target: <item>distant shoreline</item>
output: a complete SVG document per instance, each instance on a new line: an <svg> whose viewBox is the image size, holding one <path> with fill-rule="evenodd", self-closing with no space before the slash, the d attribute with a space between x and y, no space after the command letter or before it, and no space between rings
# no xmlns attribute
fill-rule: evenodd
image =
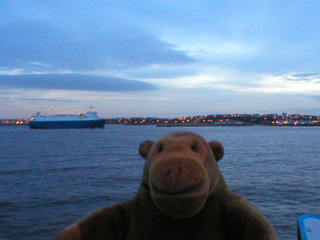
<svg viewBox="0 0 320 240"><path fill-rule="evenodd" d="M196 125L188 124L160 124L155 126L160 127L243 127L258 126L275 127L320 127L320 125L293 125L295 124L289 125L268 125L260 124L236 125L223 125L205 124L200 124Z"/></svg>
<svg viewBox="0 0 320 240"><path fill-rule="evenodd" d="M227 127L234 126L238 127L243 126L255 126L252 124L232 124L234 123L226 124L200 124L192 124L194 123L188 124L178 124L172 123L174 124L158 124L155 126L160 127L219 127L223 126Z"/></svg>
<svg viewBox="0 0 320 240"><path fill-rule="evenodd" d="M278 114L231 114L198 116L194 116L174 118L141 117L103 118L106 125L132 125L136 126L155 125L158 127L193 127L214 126L212 127L221 126L252 126L256 125L269 126L320 126L320 117L312 115L288 114L284 113L280 115ZM0 119L0 126L21 126L28 125L31 119Z"/></svg>

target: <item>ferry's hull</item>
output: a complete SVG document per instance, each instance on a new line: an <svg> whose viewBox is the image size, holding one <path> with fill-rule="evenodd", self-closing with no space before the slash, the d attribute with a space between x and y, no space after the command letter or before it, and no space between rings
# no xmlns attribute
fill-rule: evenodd
<svg viewBox="0 0 320 240"><path fill-rule="evenodd" d="M75 120L47 121L30 121L29 126L34 129L67 129L74 128L78 129L85 128L103 128L105 124L105 120L103 119L96 119L92 120Z"/></svg>

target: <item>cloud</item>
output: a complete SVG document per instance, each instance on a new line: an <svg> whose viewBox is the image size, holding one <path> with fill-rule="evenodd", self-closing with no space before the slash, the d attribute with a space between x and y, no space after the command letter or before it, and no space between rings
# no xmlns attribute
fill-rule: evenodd
<svg viewBox="0 0 320 240"><path fill-rule="evenodd" d="M79 100L75 100L61 99L45 98L20 98L17 100L22 101L29 101L44 102L80 102Z"/></svg>
<svg viewBox="0 0 320 240"><path fill-rule="evenodd" d="M320 85L317 80L317 76L313 74L291 74L279 75L268 74L264 75L257 76L257 82L256 80L257 86L255 87L250 87L244 90L248 91L257 92L271 93L275 94L279 93L288 94L311 94L320 90Z"/></svg>
<svg viewBox="0 0 320 240"><path fill-rule="evenodd" d="M320 102L320 96L310 96L310 98L311 98L319 102ZM317 110L319 110L318 108Z"/></svg>
<svg viewBox="0 0 320 240"><path fill-rule="evenodd" d="M140 30L134 29L128 26L118 25L107 28L102 31L92 29L80 28L72 31L69 25L64 27L40 21L30 20L22 20L0 25L0 67L9 67L46 70L51 69L87 70L147 66L154 64L175 65L193 63L195 60L187 55L186 52L175 50L174 46L161 41L155 37Z"/></svg>
<svg viewBox="0 0 320 240"><path fill-rule="evenodd" d="M73 74L25 74L21 75L0 75L0 86L9 88L26 89L60 90L67 90L90 91L106 91L117 92L121 91L125 92L132 91L142 91L153 90L157 89L157 86L153 84L140 81L126 79L113 77L97 76L93 75Z"/></svg>
<svg viewBox="0 0 320 240"><path fill-rule="evenodd" d="M320 74L318 73L300 73L298 74L290 74L284 77L285 80L292 81L302 81L315 82L319 82L320 78Z"/></svg>

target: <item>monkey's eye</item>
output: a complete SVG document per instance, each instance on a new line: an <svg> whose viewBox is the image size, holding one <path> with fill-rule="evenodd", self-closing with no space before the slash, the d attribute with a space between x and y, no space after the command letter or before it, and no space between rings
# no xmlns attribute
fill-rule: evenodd
<svg viewBox="0 0 320 240"><path fill-rule="evenodd" d="M199 151L197 144L192 144L191 147L192 151L197 152Z"/></svg>
<svg viewBox="0 0 320 240"><path fill-rule="evenodd" d="M161 153L162 152L164 148L163 144L160 144L158 148L158 153Z"/></svg>

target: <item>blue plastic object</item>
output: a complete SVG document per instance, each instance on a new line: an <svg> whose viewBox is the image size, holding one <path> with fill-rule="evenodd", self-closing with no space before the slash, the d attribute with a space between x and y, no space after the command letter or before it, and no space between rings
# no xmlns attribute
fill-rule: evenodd
<svg viewBox="0 0 320 240"><path fill-rule="evenodd" d="M319 240L320 238L320 215L314 214L303 214L305 215L301 215L298 220L298 239L301 240Z"/></svg>

